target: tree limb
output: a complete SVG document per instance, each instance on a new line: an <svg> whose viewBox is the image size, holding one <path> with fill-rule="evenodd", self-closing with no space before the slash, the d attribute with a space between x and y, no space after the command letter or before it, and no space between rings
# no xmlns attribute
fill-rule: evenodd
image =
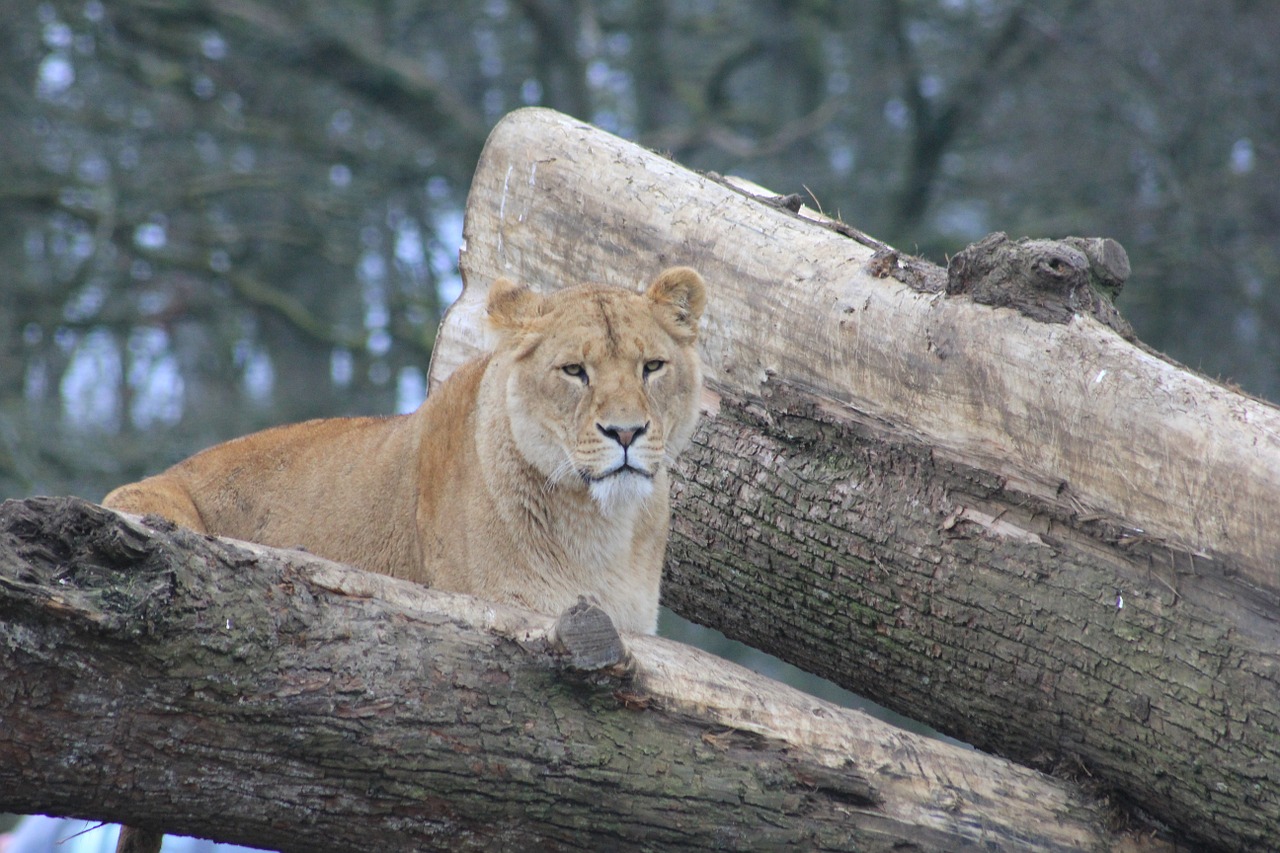
<svg viewBox="0 0 1280 853"><path fill-rule="evenodd" d="M597 608L581 605L556 620L347 568L300 552L273 550L141 522L75 499L36 498L0 507L0 780L0 808L107 819L286 850L603 848L710 849L797 846L807 849L1036 850L1112 849L1121 839L1101 828L1105 813L1066 784L998 760L909 734L781 687L702 653L653 637L609 638Z"/></svg>

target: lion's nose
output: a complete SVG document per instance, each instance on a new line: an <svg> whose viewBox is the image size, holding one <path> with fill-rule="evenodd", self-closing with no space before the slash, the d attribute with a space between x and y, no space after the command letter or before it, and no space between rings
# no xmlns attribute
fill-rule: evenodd
<svg viewBox="0 0 1280 853"><path fill-rule="evenodd" d="M635 439L647 431L649 424L635 426L597 425L597 429L605 436L612 439L625 449L630 447Z"/></svg>

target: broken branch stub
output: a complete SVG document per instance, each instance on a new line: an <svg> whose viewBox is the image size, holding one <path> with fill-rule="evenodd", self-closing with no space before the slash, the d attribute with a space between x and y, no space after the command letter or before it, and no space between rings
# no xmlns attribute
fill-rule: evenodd
<svg viewBox="0 0 1280 853"><path fill-rule="evenodd" d="M1008 307L1041 322L1066 323L1078 313L1091 316L1131 341L1135 338L1132 328L1121 316L1113 303L1129 273L1128 256L1117 241L1107 238L1024 239L1014 242L1002 233L995 233L969 246L950 259L946 291L949 296L968 294L976 303L998 307Z"/></svg>

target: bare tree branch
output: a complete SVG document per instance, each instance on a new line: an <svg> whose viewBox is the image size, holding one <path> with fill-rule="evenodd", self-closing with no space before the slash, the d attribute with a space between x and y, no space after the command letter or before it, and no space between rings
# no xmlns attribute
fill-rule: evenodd
<svg viewBox="0 0 1280 853"><path fill-rule="evenodd" d="M703 653L652 637L617 637L602 610L584 605L551 619L333 564L300 552L274 550L143 524L75 499L33 499L0 508L0 756L0 808L101 818L287 850L416 849L528 850L532 848L722 850L726 847L946 851L985 848L1052 851L1113 849L1123 836L1102 828L1107 813L1063 783L1004 762L903 732L783 688Z"/></svg>
<svg viewBox="0 0 1280 853"><path fill-rule="evenodd" d="M883 7L887 30L899 62L902 76L902 95L911 116L912 140L903 187L899 194L894 221L891 227L895 233L902 233L917 223L927 208L943 158L958 134L969 127L985 105L987 95L993 87L1042 63L1052 52L1054 44L1053 34L1035 25L1032 19L1037 12L1037 3L1019 3L1014 5L989 40L976 51L973 64L949 84L944 95L937 101L925 93L925 74L910 38L904 0L885 0ZM1072 14L1089 0L1076 0L1066 14Z"/></svg>

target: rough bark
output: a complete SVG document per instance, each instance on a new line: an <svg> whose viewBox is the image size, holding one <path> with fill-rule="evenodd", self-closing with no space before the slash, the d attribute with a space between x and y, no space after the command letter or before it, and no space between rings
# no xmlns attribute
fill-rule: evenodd
<svg viewBox="0 0 1280 853"><path fill-rule="evenodd" d="M703 329L707 413L676 484L665 602L686 616L832 679L954 736L1034 766L1074 766L1203 844L1235 849L1280 849L1280 411L1204 379L1116 332L1128 331L1115 316L1109 326L1076 312L1088 306L1107 322L1110 304L1082 291L1045 293L1070 308L1026 313L1026 292L1007 299L968 280L984 260L971 253L948 294L946 271L900 254L838 222L703 176L566 117L536 109L512 114L493 131L472 183L462 263L468 289L446 319L431 367L437 382L481 344L484 289L499 274L547 288L588 279L635 286L667 263L696 266L710 283L708 315ZM1101 292L1122 265L1103 250Z"/></svg>
<svg viewBox="0 0 1280 853"><path fill-rule="evenodd" d="M912 735L797 693L680 645L652 637L617 637L600 609L580 604L557 620L430 590L293 551L279 551L148 524L75 499L38 498L4 503L0 518L0 808L108 819L284 850L646 849L1025 850L1151 849L1101 828L1107 813L1062 782L1007 762Z"/></svg>

